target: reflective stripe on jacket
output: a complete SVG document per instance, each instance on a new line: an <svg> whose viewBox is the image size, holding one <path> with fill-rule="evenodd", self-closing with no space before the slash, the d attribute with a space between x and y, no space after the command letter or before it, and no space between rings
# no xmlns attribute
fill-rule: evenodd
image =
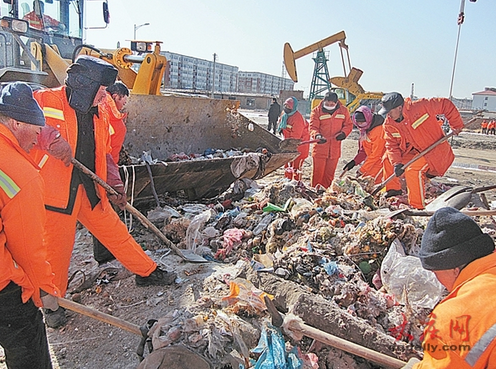
<svg viewBox="0 0 496 369"><path fill-rule="evenodd" d="M66 97L66 86L58 88L35 91L33 95L38 102L45 114L46 124L56 128L71 147L74 153L76 148L77 140L77 119L75 110L69 104ZM43 150L35 149L31 150L31 155L34 160L41 168L40 172L45 182L45 205L60 209L66 209L69 201L71 176L73 170L73 166L66 167L63 162L50 156ZM95 149L95 173L106 182L107 174L106 154L110 152L110 145L109 126L107 113L99 106L99 117L94 115ZM106 197L106 191L100 186L95 184L98 196L102 198ZM108 202L100 201L101 206L107 206Z"/></svg>
<svg viewBox="0 0 496 369"><path fill-rule="evenodd" d="M18 144L17 140L6 126L0 124L0 291L12 281L22 288L22 299L25 303L31 296L36 305L40 308L41 304L39 293L40 288L49 293L56 296L61 295L53 283L53 272L48 262L46 249L43 245L43 231L46 217L43 198L44 185L37 166L22 148Z"/></svg>
<svg viewBox="0 0 496 369"><path fill-rule="evenodd" d="M322 111L323 100L319 105L312 110L310 118L310 136L313 138L320 133L327 141L326 143L313 145L312 152L312 157L327 158L339 158L341 154L341 141L336 140L335 137L339 132L343 132L347 137L353 128L353 124L350 117L348 109L340 103L338 108L331 115Z"/></svg>
<svg viewBox="0 0 496 369"><path fill-rule="evenodd" d="M469 368L473 369L496 368L496 301L492 292L496 290L496 252L485 257L475 260L464 268L456 279L452 292L436 306L432 313L431 318L424 333L425 337L423 342L424 356L422 361L414 366L415 369L437 368L435 369L452 368L460 369Z"/></svg>
<svg viewBox="0 0 496 369"><path fill-rule="evenodd" d="M458 111L452 102L446 98L424 99L413 102L408 98L404 102L403 113L404 119L400 122L396 122L388 116L385 121L384 126L386 142L386 148L387 154L393 166L399 163L404 163L403 157L414 150L421 152L442 138L444 135L443 131L438 122L436 115L443 114L448 120L451 127L456 129L463 128L464 124ZM444 142L429 152L424 157L429 165L429 173L433 175L442 176L450 166L454 159L454 154L448 142Z"/></svg>

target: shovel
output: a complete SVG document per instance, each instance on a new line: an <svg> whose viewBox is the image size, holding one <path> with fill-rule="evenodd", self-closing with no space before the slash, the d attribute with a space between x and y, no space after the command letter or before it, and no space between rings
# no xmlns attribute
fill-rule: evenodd
<svg viewBox="0 0 496 369"><path fill-rule="evenodd" d="M189 250L181 250L176 246L145 216L130 204L126 202L125 210L126 210L137 218L145 227L150 229L164 242L166 246L170 248L185 261L196 263L204 263L208 262L205 258L192 252ZM74 157L71 161L74 166L100 185L109 193L115 195L119 194L109 185L103 180L77 160Z"/></svg>
<svg viewBox="0 0 496 369"><path fill-rule="evenodd" d="M366 359L387 367L396 368L401 368L408 363L354 343L333 335L305 324L299 317L289 314L284 317L279 313L271 299L267 296L264 296L264 301L272 320L272 324L277 327L281 327L285 330L309 337L341 350Z"/></svg>
<svg viewBox="0 0 496 369"><path fill-rule="evenodd" d="M466 206L470 201L473 194L480 192L482 192L496 188L496 185L491 185L489 186L479 187L473 189L469 187L461 186L456 186L447 191L426 206L426 211L435 211L443 207L451 207L455 208L459 210Z"/></svg>
<svg viewBox="0 0 496 369"><path fill-rule="evenodd" d="M436 211L420 210L415 210L407 208L403 208L389 213L383 216L385 218L393 218L401 214L408 216L432 216ZM496 215L496 210L477 210L463 209L459 211L463 214L470 216L492 216Z"/></svg>

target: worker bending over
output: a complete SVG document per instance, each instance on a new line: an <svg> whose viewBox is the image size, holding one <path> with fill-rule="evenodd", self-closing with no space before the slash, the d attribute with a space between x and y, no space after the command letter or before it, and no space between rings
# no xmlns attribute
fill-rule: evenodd
<svg viewBox="0 0 496 369"><path fill-rule="evenodd" d="M341 141L345 139L351 131L353 126L348 109L341 104L336 93L332 92L327 92L324 98L317 107L312 110L310 118L310 134L312 138L325 140L326 142L314 145L312 149L313 169L312 173L311 186L315 187L318 185L329 188L334 178L335 171L341 154Z"/></svg>
<svg viewBox="0 0 496 369"><path fill-rule="evenodd" d="M461 116L452 102L445 98L422 99L414 102L409 98L404 100L401 94L394 92L383 95L382 107L378 114L387 115L384 126L386 145L386 151L389 161L384 160L384 178L388 178L394 173L396 177L389 183L389 189L401 192L400 178L404 173L408 192L408 200L411 207L418 209L425 209L425 186L426 176L432 177L444 175L454 160L454 154L451 147L447 141L440 144L403 170L402 166L418 154L427 149L444 137L444 133L438 122L436 116L442 114L446 117L452 130L457 134L462 130L464 125Z"/></svg>
<svg viewBox="0 0 496 369"><path fill-rule="evenodd" d="M429 221L422 239L419 257L424 269L433 271L440 283L444 285L449 293L434 309L430 315L430 319L425 329L423 342L424 356L422 362L412 358L403 369L442 369L446 368L471 369L496 368L496 301L492 292L496 290L496 253L493 239L482 231L474 220L453 208L440 208Z"/></svg>
<svg viewBox="0 0 496 369"><path fill-rule="evenodd" d="M126 206L126 194L116 166L111 156L108 116L98 104L106 97L106 87L114 83L118 71L107 62L88 56L80 56L68 69L64 87L35 91L34 96L44 111L47 125L42 131L38 149L32 151L34 160L41 166L41 174L45 181L45 206L48 211L44 237L44 241L48 251L48 259L54 271L56 285L64 295L67 288L68 271L75 238L77 220L81 222L94 236L98 238L127 269L136 274L136 285L161 285L172 284L176 277L175 273L162 271L152 259L148 257L128 232L126 227L109 203L109 199L122 208ZM116 190L119 195L112 195L108 198L105 190L71 164L73 157L100 177ZM46 312L47 325L55 327L65 324L65 311L60 307L55 313Z"/></svg>
<svg viewBox="0 0 496 369"><path fill-rule="evenodd" d="M33 98L31 88L25 83L16 82L3 87L0 97L0 295L0 345L4 348L7 368L25 368L48 369L52 368L43 316L38 307L57 310L58 306L57 298L61 295L54 283L52 269L47 260L47 251L43 241L43 229L46 217L43 198L44 184L38 167L27 154L37 142L37 137L45 123L45 119L39 106Z"/></svg>
<svg viewBox="0 0 496 369"><path fill-rule="evenodd" d="M357 172L357 176L370 176L374 178L376 184L382 182L382 162L385 151L385 143L383 127L384 119L381 115L373 114L370 108L366 106L361 106L353 113L352 118L353 124L358 128L360 135L358 145L358 152L354 158L344 166L343 170L348 171L364 162Z"/></svg>
<svg viewBox="0 0 496 369"><path fill-rule="evenodd" d="M298 105L298 101L295 97L291 97L284 101L283 108L284 112L280 119L278 127L278 133L282 132L285 139L291 138L298 139L302 141L309 141L309 126L307 121L297 109ZM308 157L309 151L309 144L302 144L304 145L299 145L297 149L300 155L292 161L286 164L285 165L285 177L289 179L300 180L302 179L302 168L304 160Z"/></svg>

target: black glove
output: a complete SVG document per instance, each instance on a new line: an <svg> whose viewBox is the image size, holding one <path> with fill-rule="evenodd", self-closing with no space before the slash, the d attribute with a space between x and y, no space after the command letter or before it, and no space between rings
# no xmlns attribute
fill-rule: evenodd
<svg viewBox="0 0 496 369"><path fill-rule="evenodd" d="M314 138L319 140L318 144L322 144L327 142L327 141L321 134L317 134Z"/></svg>
<svg viewBox="0 0 496 369"><path fill-rule="evenodd" d="M343 169L343 171L346 170L350 170L355 167L356 164L354 160L352 160L346 164Z"/></svg>
<svg viewBox="0 0 496 369"><path fill-rule="evenodd" d="M401 164L397 164L394 166L394 170L396 177L400 177L405 171L403 168L403 164L399 163Z"/></svg>
<svg viewBox="0 0 496 369"><path fill-rule="evenodd" d="M345 139L346 137L345 133L343 132L339 132L335 137L335 138L337 141L341 141Z"/></svg>

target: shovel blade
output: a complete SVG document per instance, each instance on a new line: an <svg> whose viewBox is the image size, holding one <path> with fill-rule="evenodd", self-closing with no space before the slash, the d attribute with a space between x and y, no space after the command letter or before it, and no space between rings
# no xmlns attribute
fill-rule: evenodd
<svg viewBox="0 0 496 369"><path fill-rule="evenodd" d="M465 192L471 193L472 188L467 186L455 186L445 192L439 196L425 207L425 210L430 211L435 211L441 208L446 207L451 205L447 205L449 199L456 195Z"/></svg>

